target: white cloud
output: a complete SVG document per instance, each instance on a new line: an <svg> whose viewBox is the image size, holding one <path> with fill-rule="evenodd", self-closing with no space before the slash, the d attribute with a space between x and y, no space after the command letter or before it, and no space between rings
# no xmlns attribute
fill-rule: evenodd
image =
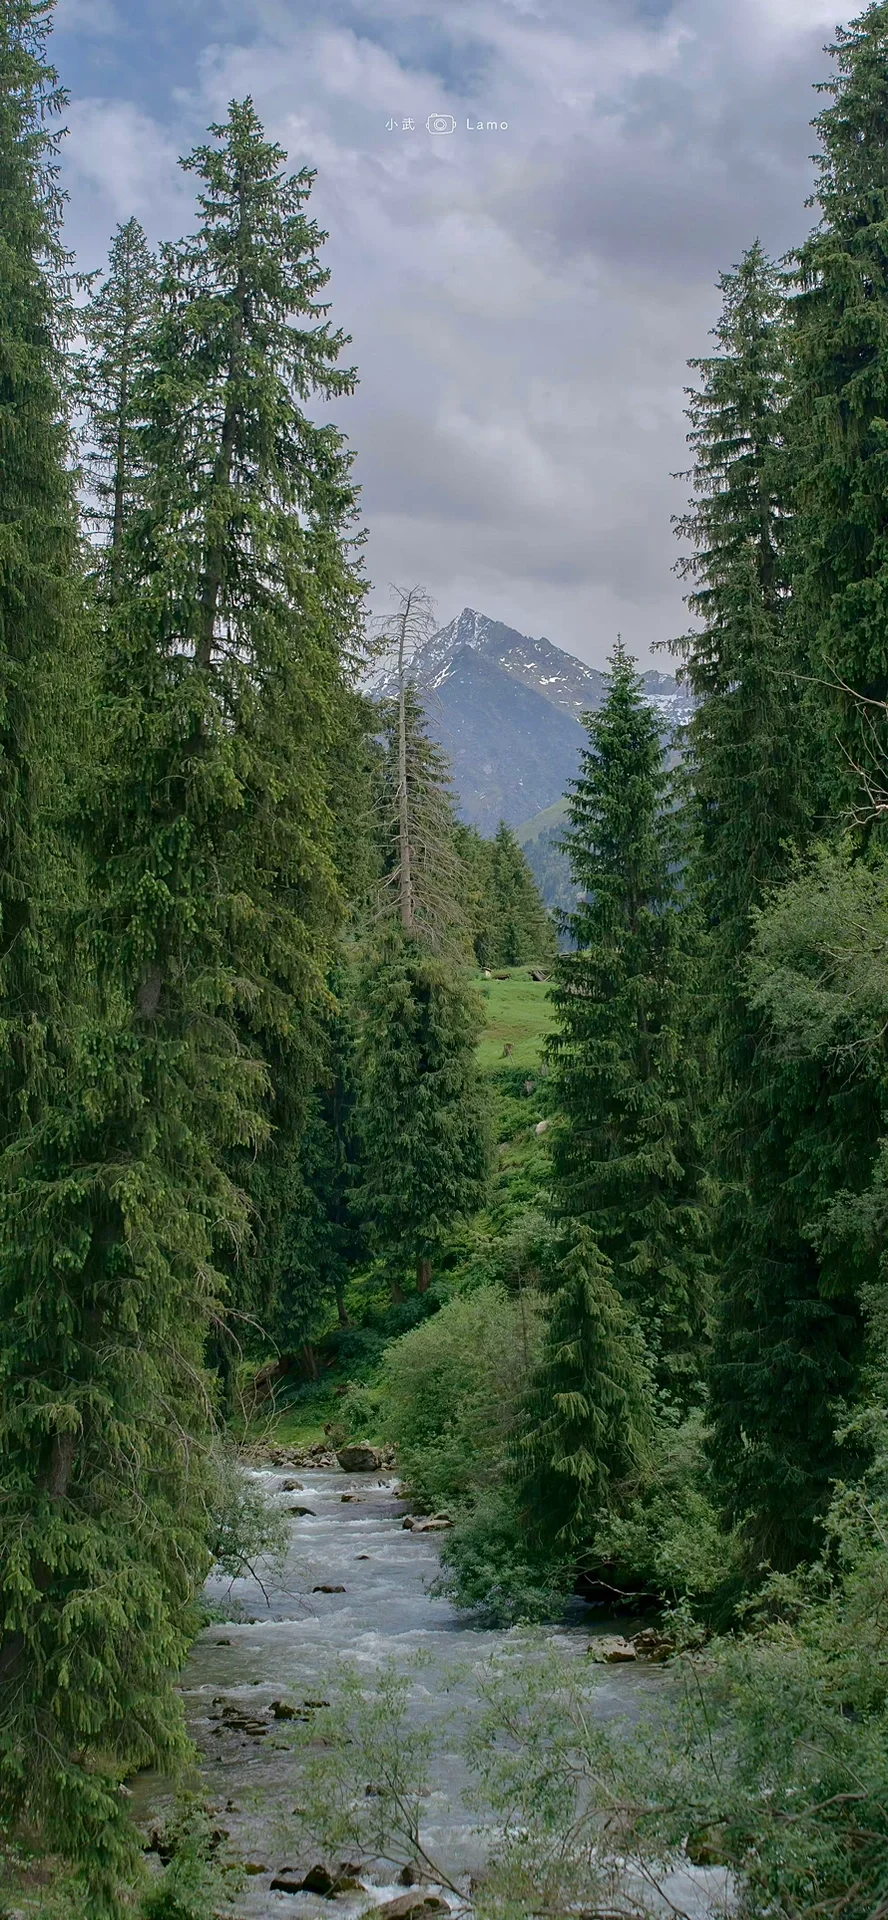
<svg viewBox="0 0 888 1920"><path fill-rule="evenodd" d="M171 238L192 198L177 166L178 148L154 119L128 100L87 99L72 103L67 116L70 137L65 151L73 195L83 188L91 189L99 204L95 211L115 223L134 214L147 225Z"/></svg>
<svg viewBox="0 0 888 1920"><path fill-rule="evenodd" d="M391 579L426 578L446 619L467 602L601 660L618 627L637 649L684 626L669 519L684 497L672 474L686 464L682 412L686 357L704 350L715 310L714 281L758 231L777 250L804 232L812 81L825 71L820 45L832 27L832 6L814 0L677 0L665 18L632 20L628 0L450 0L329 0L322 21L277 0L253 1L250 40L225 39L224 20L191 72L171 78L164 125L141 106L137 75L127 76L131 100L85 100L71 109L70 188L94 234L135 210L154 234L189 227L191 188L174 163L233 96L253 93L259 112L292 161L318 167L314 210L329 234L333 318L351 332L362 385L338 415L356 447L369 533L368 564L383 602ZM463 124L468 110L509 120L508 134L469 136ZM424 132L426 113L452 110L459 131L437 139ZM415 133L385 130L390 114L414 116ZM104 6L107 0L61 0L66 7Z"/></svg>
<svg viewBox="0 0 888 1920"><path fill-rule="evenodd" d="M106 36L118 33L122 24L112 0L56 0L53 22L55 31L60 34L82 33L97 36Z"/></svg>

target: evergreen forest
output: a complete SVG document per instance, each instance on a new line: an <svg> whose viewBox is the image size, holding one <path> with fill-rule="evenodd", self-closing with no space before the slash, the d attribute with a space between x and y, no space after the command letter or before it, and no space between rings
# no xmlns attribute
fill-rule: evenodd
<svg viewBox="0 0 888 1920"><path fill-rule="evenodd" d="M676 522L689 625L669 646L695 706L676 752L618 640L566 809L536 855L569 875L550 914L515 833L467 827L409 669L434 615L420 585L395 590L389 618L372 621L347 406L359 377L331 291L309 169L295 170L242 97L181 162L194 210L189 233L153 249L135 217L119 225L100 271L67 252L59 160L67 96L51 60L52 4L0 0L0 1905L48 1920L202 1920L229 1910L195 1805L149 1871L133 1782L150 1773L187 1783L195 1763L178 1680L206 1616L205 1581L274 1556L276 1522L248 1468L276 1446L303 1458L356 1446L395 1466L414 1512L441 1525L440 1588L470 1627L521 1633L604 1607L675 1680L673 1730L616 1740L519 1658L487 1694L477 1765L522 1838L471 1910L496 1917L612 1913L595 1891L602 1825L620 1856L723 1870L747 1920L881 1920L888 1910L888 688L888 0L837 31L819 104L812 224L788 259L771 260L756 239L723 273L711 353L689 362L687 506ZM325 1738L338 1794L383 1725L358 1694ZM371 700L366 669L384 651L396 664L397 695Z"/></svg>

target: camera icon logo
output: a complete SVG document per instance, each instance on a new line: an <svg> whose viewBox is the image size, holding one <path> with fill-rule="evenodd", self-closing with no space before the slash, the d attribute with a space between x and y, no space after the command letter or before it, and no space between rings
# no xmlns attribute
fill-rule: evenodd
<svg viewBox="0 0 888 1920"><path fill-rule="evenodd" d="M426 124L429 133L439 135L453 133L456 128L456 120L451 114L433 113L428 116Z"/></svg>

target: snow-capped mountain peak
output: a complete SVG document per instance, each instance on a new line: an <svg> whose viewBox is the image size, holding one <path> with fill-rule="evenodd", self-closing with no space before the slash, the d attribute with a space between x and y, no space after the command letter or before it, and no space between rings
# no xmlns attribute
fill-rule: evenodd
<svg viewBox="0 0 888 1920"><path fill-rule="evenodd" d="M606 675L569 654L544 637L532 638L469 607L432 635L415 651L409 673L426 708L429 729L450 757L463 814L486 831L493 831L501 817L516 825L558 799L575 771L584 737L579 723L584 712L600 707L606 695ZM651 671L643 676L646 695L669 729L687 717L689 702L672 677ZM365 681L365 691L374 698L392 697L398 685L392 656L376 665Z"/></svg>

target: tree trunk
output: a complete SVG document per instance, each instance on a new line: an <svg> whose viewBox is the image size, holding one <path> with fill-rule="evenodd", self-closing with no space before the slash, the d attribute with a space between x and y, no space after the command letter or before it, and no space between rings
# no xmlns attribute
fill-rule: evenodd
<svg viewBox="0 0 888 1920"><path fill-rule="evenodd" d="M302 1356L305 1378L316 1383L320 1376L320 1366L315 1348L311 1340L303 1343Z"/></svg>
<svg viewBox="0 0 888 1920"><path fill-rule="evenodd" d="M351 1324L349 1318L345 1302L344 1290L341 1284L337 1283L335 1287L335 1293L339 1326L345 1328Z"/></svg>
<svg viewBox="0 0 888 1920"><path fill-rule="evenodd" d="M404 1303L404 1293L399 1279L393 1278L390 1284L390 1296L392 1304L397 1305Z"/></svg>
<svg viewBox="0 0 888 1920"><path fill-rule="evenodd" d="M427 1292L430 1286L432 1278L432 1261L427 1257L420 1257L417 1261L416 1271L417 1277L417 1292L423 1294Z"/></svg>

